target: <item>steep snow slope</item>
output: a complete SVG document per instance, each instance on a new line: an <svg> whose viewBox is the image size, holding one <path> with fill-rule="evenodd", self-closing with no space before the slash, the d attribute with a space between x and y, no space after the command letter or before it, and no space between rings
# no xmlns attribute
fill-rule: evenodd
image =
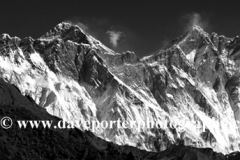
<svg viewBox="0 0 240 160"><path fill-rule="evenodd" d="M6 81L17 86L23 95L29 95L41 106L51 114L67 120L117 120L136 121L140 122L155 121L167 122L167 126L160 129L136 128L129 128L125 129L115 126L111 129L99 129L92 131L98 136L116 143L133 145L143 149L155 151L168 149L172 144L176 144L183 140L185 144L198 147L210 147L217 151L227 153L232 151L239 150L239 134L236 123L239 119L239 76L238 72L239 68L238 51L240 42L238 38L231 39L215 34L210 35L197 26L183 36L173 41L173 45L169 48L150 56L139 59L133 52L117 53L109 49L96 39L86 33L80 27L65 23L61 23L38 39L34 40L30 37L21 39L4 34L0 37L0 76ZM178 124L171 127L173 123Z"/></svg>
<svg viewBox="0 0 240 160"><path fill-rule="evenodd" d="M42 125L37 129L33 129L29 126L23 129L16 127L17 123L16 121L20 119L23 120L45 120L47 119L52 121L52 125L57 125L57 122L62 119L50 115L42 108L34 103L34 101L28 96L23 96L15 86L7 83L0 79L0 117L7 116L11 117L14 123L10 129L0 129L0 151L1 159L6 160L10 160L14 159L21 160L29 159L34 160L39 160L39 156L42 160L49 159L57 159L88 160L86 159L95 160L138 160L142 159L155 160L162 160L179 159L190 160L194 159L201 160L234 160L239 159L240 153L238 152L232 153L224 156L223 154L214 152L211 148L200 149L202 148L189 147L185 146L181 143L178 145L174 145L162 152L149 152L129 146L119 146L113 143L104 141L103 139L97 137L90 132L83 132L75 128L70 130L54 129L43 129Z"/></svg>

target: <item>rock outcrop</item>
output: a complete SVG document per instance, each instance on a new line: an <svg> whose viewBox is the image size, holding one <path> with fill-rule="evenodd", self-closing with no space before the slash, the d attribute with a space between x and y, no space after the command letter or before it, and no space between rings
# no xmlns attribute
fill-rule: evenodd
<svg viewBox="0 0 240 160"><path fill-rule="evenodd" d="M239 112L239 57L239 38L227 38L214 33L210 35L197 26L193 26L192 30L174 41L170 47L155 54L139 59L134 52L116 53L107 47L77 26L66 23L61 23L38 39L29 37L21 39L4 34L0 37L0 77L10 84L14 84L22 94L30 97L50 114L66 120L82 120L115 121L119 119L123 121L135 121L140 122L155 121L166 122L166 127L156 128L119 128L115 126L111 128L91 130L95 135L120 145L129 145L151 151L163 151L183 141L185 145L201 148L211 148L218 152L227 153L239 150L239 133L237 123L240 119ZM80 126L80 130L85 130L84 126ZM191 151L188 156L192 155Z"/></svg>

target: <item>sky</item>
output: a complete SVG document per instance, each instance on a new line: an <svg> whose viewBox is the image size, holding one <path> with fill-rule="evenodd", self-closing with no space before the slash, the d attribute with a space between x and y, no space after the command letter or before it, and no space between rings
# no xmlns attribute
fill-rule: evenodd
<svg viewBox="0 0 240 160"><path fill-rule="evenodd" d="M29 36L37 38L44 34L59 23L64 21L79 25L87 32L99 40L108 47L117 52L121 52L129 50L135 52L139 57L143 57L163 48L170 43L172 39L179 37L187 31L194 24L200 25L203 29L209 33L214 32L227 37L233 37L240 34L240 10L236 0L185 0L30 0L15 1L13 0L1 1L0 8L0 33L7 33L11 36L17 36L21 38Z"/></svg>

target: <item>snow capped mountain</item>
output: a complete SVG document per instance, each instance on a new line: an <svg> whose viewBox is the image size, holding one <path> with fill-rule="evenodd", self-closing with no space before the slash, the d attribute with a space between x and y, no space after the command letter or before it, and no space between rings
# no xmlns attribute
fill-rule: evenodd
<svg viewBox="0 0 240 160"><path fill-rule="evenodd" d="M177 144L183 140L185 145L200 147L209 147L219 152L226 153L239 150L239 133L237 123L240 119L239 100L240 77L239 66L240 41L239 37L227 38L214 33L210 35L198 26L194 26L188 33L174 40L172 45L167 49L150 56L139 59L134 52L117 53L103 45L102 43L83 31L80 27L66 23L61 23L38 39L28 37L21 39L3 33L0 38L0 77L7 82L16 85L22 94L31 96L38 105L46 109L48 113L59 117L65 120L83 120L113 121L118 119L128 121L134 120L139 122L154 121L167 122L167 126L160 129L139 128L118 128L114 124L114 128L98 129L91 132L105 139L121 145L126 144L153 151L165 150L173 144ZM172 123L179 124L171 127ZM84 126L79 127L84 130Z"/></svg>

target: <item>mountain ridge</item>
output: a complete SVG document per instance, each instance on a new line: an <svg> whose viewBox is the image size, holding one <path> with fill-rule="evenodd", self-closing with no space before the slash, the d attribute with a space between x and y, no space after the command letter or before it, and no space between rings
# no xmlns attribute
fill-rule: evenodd
<svg viewBox="0 0 240 160"><path fill-rule="evenodd" d="M32 97L37 104L44 108L51 114L67 120L78 120L82 118L89 120L111 121L119 119L128 121L132 120L144 121L148 118L154 121L162 121L167 120L169 124L174 121L178 121L186 125L181 128L168 128L157 130L143 129L139 132L135 129L119 129L115 127L111 130L98 130L93 133L100 137L122 145L126 144L153 151L162 151L174 144L178 144L180 140L184 140L185 145L200 147L210 147L219 152L226 153L238 150L239 136L236 123L238 119L238 78L232 78L238 69L238 38L229 39L215 34L210 35L195 25L191 31L181 38L175 41L171 47L156 54L139 59L134 52L116 53L91 36L87 34L78 26L60 22L55 28L36 40L29 37L23 39L2 35L0 39L0 77L4 78L7 82L16 85L23 94ZM199 126L208 128L203 132L198 130ZM236 83L230 83L234 86L225 85L231 79Z"/></svg>
<svg viewBox="0 0 240 160"><path fill-rule="evenodd" d="M76 128L69 130L62 129L44 128L40 125L38 129L33 129L29 126L23 129L17 128L17 120L52 120L54 125L63 119L48 114L42 107L37 105L31 97L22 95L17 87L8 83L1 79L0 80L0 116L8 116L12 118L13 122L11 129L0 129L0 133L1 137L0 142L1 143L0 147L1 159L8 160L35 159L39 160L40 159L83 159L81 160L90 159L100 159L109 160L113 159L126 160L140 160L144 159L161 160L175 159L188 160L192 159L205 160L236 160L240 156L239 152L236 152L226 155L214 152L211 148L197 148L184 146L183 143L172 146L166 150L161 152L149 152L125 145L124 146L120 146L97 137L89 131L82 131Z"/></svg>

